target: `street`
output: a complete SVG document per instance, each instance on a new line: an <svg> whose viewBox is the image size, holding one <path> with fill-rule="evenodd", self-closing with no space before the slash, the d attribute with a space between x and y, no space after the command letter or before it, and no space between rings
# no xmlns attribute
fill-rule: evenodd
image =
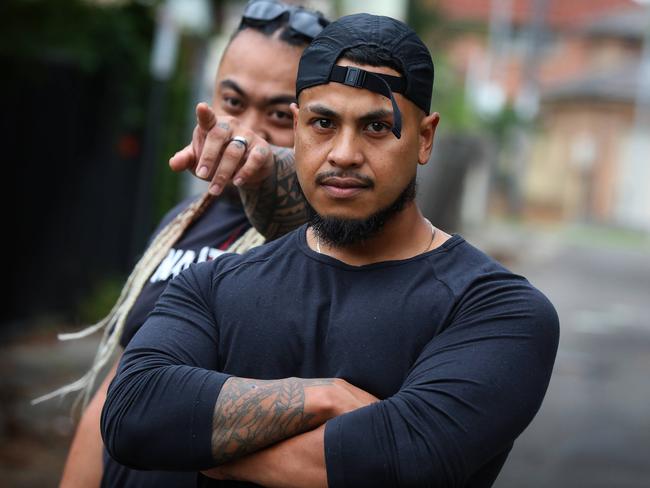
<svg viewBox="0 0 650 488"><path fill-rule="evenodd" d="M559 351L547 395L537 417L517 441L509 458L494 488L537 487L643 488L650 486L650 407L650 379L650 253L646 247L628 246L604 246L597 241L568 243L555 234L521 233L518 237L508 236L501 242L498 237L484 247L507 254L512 260L508 267L523 275L550 297L559 314L561 331Z"/></svg>

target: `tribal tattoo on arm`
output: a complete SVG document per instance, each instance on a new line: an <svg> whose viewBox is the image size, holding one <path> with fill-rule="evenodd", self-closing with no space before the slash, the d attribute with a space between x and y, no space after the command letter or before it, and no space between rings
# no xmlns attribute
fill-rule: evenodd
<svg viewBox="0 0 650 488"><path fill-rule="evenodd" d="M212 452L216 463L222 464L242 457L275 443L297 435L317 427L329 419L329 415L324 415L315 408L307 406L305 389L311 387L332 386L334 379L312 379L290 378L278 380L260 380L232 377L224 385L215 404L212 437Z"/></svg>
<svg viewBox="0 0 650 488"><path fill-rule="evenodd" d="M259 232L266 237L269 241L281 236L303 224L307 219L305 200L301 191L295 171L295 163L294 152L290 149L273 146L273 153L275 161L275 168L271 175L256 188L241 189L240 194L248 219ZM268 151L268 148L255 148L260 151Z"/></svg>

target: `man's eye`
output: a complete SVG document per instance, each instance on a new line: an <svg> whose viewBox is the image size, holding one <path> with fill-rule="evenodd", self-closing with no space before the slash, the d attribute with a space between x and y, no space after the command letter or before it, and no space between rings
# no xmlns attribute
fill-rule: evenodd
<svg viewBox="0 0 650 488"><path fill-rule="evenodd" d="M243 105L241 100L237 98L233 97L223 97L222 99L222 103L226 108L235 109L241 109Z"/></svg>
<svg viewBox="0 0 650 488"><path fill-rule="evenodd" d="M390 130L390 129L389 125L383 122L372 122L366 126L366 129L371 132L375 133L379 133L384 132Z"/></svg>
<svg viewBox="0 0 650 488"><path fill-rule="evenodd" d="M328 129L332 127L333 125L332 121L328 119L317 119L313 122L316 128L324 129Z"/></svg>
<svg viewBox="0 0 650 488"><path fill-rule="evenodd" d="M293 120L293 117L291 112L277 110L271 112L270 115L273 120L284 123L289 122Z"/></svg>

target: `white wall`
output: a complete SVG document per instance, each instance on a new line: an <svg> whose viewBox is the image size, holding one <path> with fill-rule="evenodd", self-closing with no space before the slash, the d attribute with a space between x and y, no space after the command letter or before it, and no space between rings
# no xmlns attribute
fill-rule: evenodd
<svg viewBox="0 0 650 488"><path fill-rule="evenodd" d="M620 160L620 168L618 176L616 213L618 222L626 226L650 232L650 141L647 134L638 131L632 133L624 145Z"/></svg>
<svg viewBox="0 0 650 488"><path fill-rule="evenodd" d="M407 0L374 0L370 1L364 0L343 0L342 3L343 15L366 12L378 15L386 15L401 20L405 22L407 10Z"/></svg>

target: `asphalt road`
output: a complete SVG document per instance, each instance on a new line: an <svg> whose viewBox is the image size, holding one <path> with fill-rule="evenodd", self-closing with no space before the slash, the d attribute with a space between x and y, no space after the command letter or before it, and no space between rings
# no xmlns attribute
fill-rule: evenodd
<svg viewBox="0 0 650 488"><path fill-rule="evenodd" d="M647 246L605 245L595 238L572 243L555 234L524 232L501 236L493 234L483 242L485 248L503 256L512 270L524 275L552 300L560 316L561 338L554 373L544 402L537 416L518 440L494 488L588 487L593 488L649 488L650 482L650 250Z"/></svg>

